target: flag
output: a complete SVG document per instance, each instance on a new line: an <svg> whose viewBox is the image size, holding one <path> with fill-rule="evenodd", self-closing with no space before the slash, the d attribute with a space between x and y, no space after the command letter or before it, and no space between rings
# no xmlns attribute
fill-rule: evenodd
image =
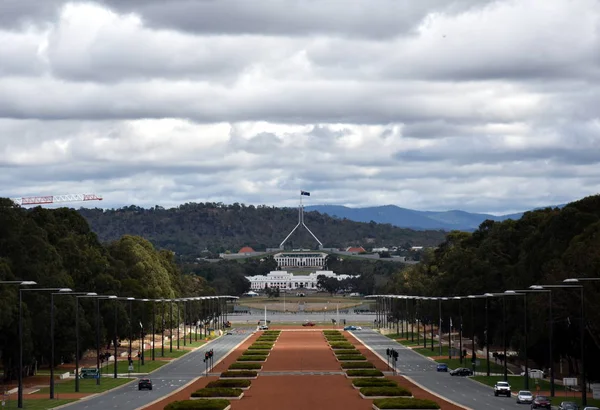
<svg viewBox="0 0 600 410"><path fill-rule="evenodd" d="M143 325L141 321L139 322L140 324L140 326L143 330Z"/></svg>
<svg viewBox="0 0 600 410"><path fill-rule="evenodd" d="M301 195L308 196L310 196L310 192L304 191L301 190Z"/></svg>

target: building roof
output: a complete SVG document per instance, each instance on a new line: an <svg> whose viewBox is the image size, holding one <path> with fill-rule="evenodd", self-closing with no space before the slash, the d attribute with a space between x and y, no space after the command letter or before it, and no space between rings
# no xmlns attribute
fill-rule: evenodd
<svg viewBox="0 0 600 410"><path fill-rule="evenodd" d="M244 246L246 247L241 248L238 253L242 254L243 253L254 253L255 251L254 249L248 246Z"/></svg>
<svg viewBox="0 0 600 410"><path fill-rule="evenodd" d="M366 250L362 247L350 247L345 250L348 252L354 252L358 253L362 252L366 252Z"/></svg>

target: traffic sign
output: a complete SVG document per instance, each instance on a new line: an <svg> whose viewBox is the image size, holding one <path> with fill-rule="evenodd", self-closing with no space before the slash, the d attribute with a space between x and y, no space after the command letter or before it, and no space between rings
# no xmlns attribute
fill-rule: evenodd
<svg viewBox="0 0 600 410"><path fill-rule="evenodd" d="M129 371L130 372L134 370L134 366L133 365L129 365L128 369Z"/></svg>
<svg viewBox="0 0 600 410"><path fill-rule="evenodd" d="M563 385L566 386L575 386L579 383L577 383L577 378L563 378Z"/></svg>

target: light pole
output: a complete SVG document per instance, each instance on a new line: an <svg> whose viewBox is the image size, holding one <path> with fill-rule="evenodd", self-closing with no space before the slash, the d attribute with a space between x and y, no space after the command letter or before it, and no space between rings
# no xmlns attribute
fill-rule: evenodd
<svg viewBox="0 0 600 410"><path fill-rule="evenodd" d="M22 308L22 293L25 291L36 291L65 292L69 292L73 291L69 288L29 288L25 289L19 289L19 329L18 327L19 349L18 384L18 408L23 408L23 382L22 378L23 366L23 343ZM21 282L21 285L25 284L28 285L36 282Z"/></svg>
<svg viewBox="0 0 600 410"><path fill-rule="evenodd" d="M118 297L115 295L110 295L106 296L99 296L95 297L96 301L96 350L97 372L96 385L100 385L101 374L100 369L100 312L99 303L100 299L113 299Z"/></svg>
<svg viewBox="0 0 600 410"><path fill-rule="evenodd" d="M527 334L528 336L527 313L528 313L527 308L527 293L518 293L513 290L507 290L504 294L515 295L519 295L523 296L524 302L524 355L525 367L524 382L524 386L525 390L529 390L529 378L528 357L527 349L528 345L528 339Z"/></svg>
<svg viewBox="0 0 600 410"><path fill-rule="evenodd" d="M142 307L142 313L141 330L141 358L140 356L141 365L144 366L145 364L145 355L144 351L145 347L145 334L144 329L145 315L145 302L149 302L151 300L146 298L140 300L143 302Z"/></svg>
<svg viewBox="0 0 600 410"><path fill-rule="evenodd" d="M488 297L502 297L503 318L502 323L503 321L503 340L504 362L504 381L508 381L507 357L507 351L506 332L507 334L506 327L506 306L505 297L508 295L504 293L486 293L485 296Z"/></svg>
<svg viewBox="0 0 600 410"><path fill-rule="evenodd" d="M166 303L165 305L166 300L162 299L160 301L161 303L162 309L162 315L161 319L162 323L161 330L161 339L162 337L161 344L161 357L164 357L164 342L165 322L165 313Z"/></svg>
<svg viewBox="0 0 600 410"><path fill-rule="evenodd" d="M457 296L452 299L459 301L458 302L459 322L459 361L461 365L463 364L462 343L462 320L461 305L461 301L462 297Z"/></svg>

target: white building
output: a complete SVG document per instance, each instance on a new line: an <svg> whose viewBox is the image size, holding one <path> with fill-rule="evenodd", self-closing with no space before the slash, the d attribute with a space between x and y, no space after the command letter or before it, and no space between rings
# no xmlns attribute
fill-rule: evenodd
<svg viewBox="0 0 600 410"><path fill-rule="evenodd" d="M351 275L337 275L331 271L318 271L311 273L308 275L294 275L286 271L272 271L266 275L247 276L246 278L251 284L251 290L255 291L260 290L264 290L265 286L271 288L275 288L293 290L302 288L307 289L317 290L317 286L318 276L323 275L329 277L334 277L340 280L351 278Z"/></svg>
<svg viewBox="0 0 600 410"><path fill-rule="evenodd" d="M283 268L296 267L323 268L325 264L325 260L328 253L308 251L306 252L284 252L278 253L273 256L279 267Z"/></svg>

